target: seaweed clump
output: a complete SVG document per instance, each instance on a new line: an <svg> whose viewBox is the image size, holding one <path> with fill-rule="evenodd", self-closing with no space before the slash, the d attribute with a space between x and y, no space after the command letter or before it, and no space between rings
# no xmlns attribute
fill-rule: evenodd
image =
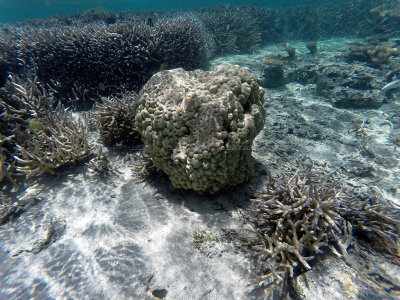
<svg viewBox="0 0 400 300"><path fill-rule="evenodd" d="M87 141L87 130L85 124L81 119L75 120L70 112L61 105L57 104L52 94L48 93L35 79L18 84L16 80L8 82L0 91L0 183L6 178L16 187L16 177L21 176L32 177L44 174L54 174L57 169L81 162L91 156L91 151Z"/></svg>
<svg viewBox="0 0 400 300"><path fill-rule="evenodd" d="M254 285L270 286L280 284L286 279L294 276L295 271L310 270L309 261L314 259L316 255L323 252L322 248L329 246L333 252L341 256L347 257L347 249L351 242L352 225L339 215L339 206L344 196L339 188L338 190L335 184L317 184L313 182L311 171L312 167L306 167L298 162L298 169L288 181L275 181L269 171L266 191L255 193L250 207L245 216L255 232L255 236L247 240L245 244L249 251L255 253L257 257L257 264L262 274L259 280Z"/></svg>

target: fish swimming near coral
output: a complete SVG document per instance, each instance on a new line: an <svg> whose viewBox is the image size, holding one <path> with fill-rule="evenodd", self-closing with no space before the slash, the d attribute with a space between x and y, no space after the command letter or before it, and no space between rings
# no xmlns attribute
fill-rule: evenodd
<svg viewBox="0 0 400 300"><path fill-rule="evenodd" d="M400 79L396 80L395 80L387 84L382 88L381 93L386 93L391 90L393 89L400 88Z"/></svg>

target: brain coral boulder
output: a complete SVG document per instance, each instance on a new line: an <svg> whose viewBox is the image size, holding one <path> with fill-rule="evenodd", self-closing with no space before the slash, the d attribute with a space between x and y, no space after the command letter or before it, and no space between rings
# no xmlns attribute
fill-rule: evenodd
<svg viewBox="0 0 400 300"><path fill-rule="evenodd" d="M247 180L252 170L253 162L251 154L252 141L265 125L265 111L263 107L263 100L264 90L258 86L256 78L249 69L227 64L222 64L209 73L201 70L187 71L180 68L157 73L146 83L140 93L140 104L138 108L135 123L145 145L148 153L156 167L163 170L169 177L173 185L178 188L190 189L200 192L215 193L229 188Z"/></svg>

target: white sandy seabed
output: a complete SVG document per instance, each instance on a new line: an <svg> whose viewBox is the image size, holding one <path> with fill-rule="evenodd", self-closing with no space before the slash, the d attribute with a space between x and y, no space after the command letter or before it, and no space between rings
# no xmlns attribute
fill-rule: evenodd
<svg viewBox="0 0 400 300"><path fill-rule="evenodd" d="M112 164L119 167L121 174L102 179L91 175L86 166L80 167L67 174L46 178L20 195L21 200L36 197L41 201L16 219L0 227L0 299L156 299L153 295L170 299L263 299L267 293L249 294L248 284L254 281L254 268L250 259L227 242L209 243L206 255L195 248L193 237L195 230L216 231L239 228L242 224L236 207L248 203L250 193L247 185L243 184L232 192L213 197L200 196L191 192L174 190L165 178L147 184L139 182L129 168L129 153L110 150L109 155ZM312 94L315 86L291 83L280 89L266 89L265 104L268 115L266 125L255 141L253 154L256 160L278 177L294 167L295 158L311 158L316 165L338 173L353 166L355 161L374 167L375 178L337 177L355 186L362 184L378 189L394 201L399 201L399 150L389 139L392 128L382 113L395 110L400 111L400 103L395 101L385 104L378 110L354 110L333 108L327 101ZM319 278L326 280L324 288L320 288L317 282L310 280L308 289L303 290L305 299L357 299L358 289L353 280L358 274L344 267L345 275L333 268L344 264L336 260ZM347 133L354 127L353 119L369 119L364 129L378 155L367 162L358 152L359 137ZM250 67L259 76L257 66L261 64L263 55L279 51L271 46L254 55L238 55L215 60L211 66L226 62ZM311 139L301 135L287 135L287 127L297 124L318 131L323 138ZM345 40L320 41L320 54L333 55L331 50L339 51L345 48ZM300 54L306 51L300 42L297 47ZM398 269L385 270L395 277Z"/></svg>

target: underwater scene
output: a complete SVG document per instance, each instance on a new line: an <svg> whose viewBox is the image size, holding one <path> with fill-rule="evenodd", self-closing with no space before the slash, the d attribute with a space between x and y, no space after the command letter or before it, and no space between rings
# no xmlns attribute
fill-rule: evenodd
<svg viewBox="0 0 400 300"><path fill-rule="evenodd" d="M289 300L400 299L400 0L274 1L132 1L0 0L0 300L7 299L284 299Z"/></svg>

